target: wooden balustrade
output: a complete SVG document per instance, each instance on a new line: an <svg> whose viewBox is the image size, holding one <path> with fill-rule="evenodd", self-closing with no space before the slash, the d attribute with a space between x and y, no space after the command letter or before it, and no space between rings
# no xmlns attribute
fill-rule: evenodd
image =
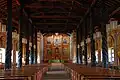
<svg viewBox="0 0 120 80"><path fill-rule="evenodd" d="M70 73L71 73L72 79L73 80L105 80L103 79L112 80L120 80L120 72L117 70L112 70L99 67L89 67L84 65L76 64L71 64L67 63L69 64L64 64L65 70Z"/></svg>
<svg viewBox="0 0 120 80"><path fill-rule="evenodd" d="M7 71L4 70L0 72L0 79L5 80L11 80L9 79L14 80L42 80L42 77L43 75L48 69L49 64L34 64L32 65L28 65L24 66L20 69L10 70L5 70Z"/></svg>

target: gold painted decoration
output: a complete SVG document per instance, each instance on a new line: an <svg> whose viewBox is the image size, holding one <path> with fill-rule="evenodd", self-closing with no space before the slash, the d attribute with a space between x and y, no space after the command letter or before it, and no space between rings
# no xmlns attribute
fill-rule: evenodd
<svg viewBox="0 0 120 80"><path fill-rule="evenodd" d="M53 41L53 37L52 36L48 36L50 37L47 37L47 45L51 45Z"/></svg>
<svg viewBox="0 0 120 80"><path fill-rule="evenodd" d="M65 56L68 56L66 57L67 59L65 60L68 60L69 56L69 51L70 53L69 48L69 39L70 39L68 35L64 34L48 34L44 36L44 60L47 60L45 61L49 60L64 59Z"/></svg>
<svg viewBox="0 0 120 80"><path fill-rule="evenodd" d="M118 51L118 56L120 59L120 51Z"/></svg>
<svg viewBox="0 0 120 80"><path fill-rule="evenodd" d="M1 48L5 48L6 46L6 32L0 32L0 46Z"/></svg>
<svg viewBox="0 0 120 80"><path fill-rule="evenodd" d="M114 41L112 37L110 35L108 38L108 47L114 47Z"/></svg>
<svg viewBox="0 0 120 80"><path fill-rule="evenodd" d="M69 37L65 36L63 38L63 44L65 45L69 43Z"/></svg>
<svg viewBox="0 0 120 80"><path fill-rule="evenodd" d="M0 21L0 33L2 30L2 23Z"/></svg>

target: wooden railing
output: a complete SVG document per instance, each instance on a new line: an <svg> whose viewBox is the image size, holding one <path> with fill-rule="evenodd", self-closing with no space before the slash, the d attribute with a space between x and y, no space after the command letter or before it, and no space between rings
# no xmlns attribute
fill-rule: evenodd
<svg viewBox="0 0 120 80"><path fill-rule="evenodd" d="M42 80L42 77L43 75L48 69L49 64L34 64L32 65L28 65L24 66L20 69L10 70L4 70L0 72L0 79L3 80L11 80L9 79L14 80Z"/></svg>
<svg viewBox="0 0 120 80"><path fill-rule="evenodd" d="M64 64L64 66L65 70L69 73L71 73L72 79L73 80L106 80L104 79L111 80L120 80L120 72L117 70L112 70L99 67L89 67L84 65L76 64L71 64L67 63L69 64Z"/></svg>

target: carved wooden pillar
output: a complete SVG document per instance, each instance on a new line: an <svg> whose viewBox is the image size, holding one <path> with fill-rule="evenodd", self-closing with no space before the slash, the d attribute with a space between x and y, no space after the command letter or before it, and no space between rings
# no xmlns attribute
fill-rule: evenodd
<svg viewBox="0 0 120 80"><path fill-rule="evenodd" d="M79 36L80 38L79 33L79 29L77 29L76 32L76 53L77 63L79 63Z"/></svg>
<svg viewBox="0 0 120 80"><path fill-rule="evenodd" d="M36 45L35 50L35 64L37 64L37 57L38 59L37 54L37 29L35 27L35 47Z"/></svg>
<svg viewBox="0 0 120 80"><path fill-rule="evenodd" d="M91 66L96 66L96 62L95 49L95 41L93 37L94 31L93 20L94 22L93 18L94 14L93 15L94 10L92 9L91 9L90 16L90 25L91 31L90 35L91 41Z"/></svg>
<svg viewBox="0 0 120 80"><path fill-rule="evenodd" d="M32 44L31 51L31 64L34 64L34 28L35 27L31 26L31 30L32 28L31 33L31 40Z"/></svg>
<svg viewBox="0 0 120 80"><path fill-rule="evenodd" d="M103 65L105 68L108 67L108 53L107 40L106 29L104 28L106 28L103 22L101 25L103 29L102 32L102 54L103 60L102 58L103 62Z"/></svg>
<svg viewBox="0 0 120 80"><path fill-rule="evenodd" d="M83 63L82 58L82 47L80 42L80 62L82 64ZM81 27L80 30L80 41L81 43L82 41L83 31L82 33L83 29L82 31L83 27Z"/></svg>
<svg viewBox="0 0 120 80"><path fill-rule="evenodd" d="M23 9L24 5L23 0L21 0L20 3L21 4L20 7L20 24L19 28L20 26L19 31L19 44L18 57L18 67L21 68L22 66L22 55L23 55L22 51L23 45L22 47L22 43L23 31L22 33L23 29Z"/></svg>
<svg viewBox="0 0 120 80"><path fill-rule="evenodd" d="M104 12L106 9L105 10L105 6L104 1L102 7L100 11L101 11L101 21L102 35L102 56L103 60L102 58L103 63L103 67L107 68L108 66L108 52L107 39L106 27L106 23L108 20L109 16L107 10L104 14Z"/></svg>
<svg viewBox="0 0 120 80"><path fill-rule="evenodd" d="M5 58L5 69L10 69L11 67L11 57L12 43L12 0L7 0L7 6L8 12L7 23L8 21L7 26L7 44Z"/></svg>
<svg viewBox="0 0 120 80"><path fill-rule="evenodd" d="M27 23L28 28L27 26L26 28L26 32L27 30L26 35L27 40L26 49L26 56L25 65L28 65L29 63L29 53L30 55L29 47L29 43L30 35L30 31L29 27L30 29L30 24L28 20Z"/></svg>
<svg viewBox="0 0 120 80"><path fill-rule="evenodd" d="M87 61L87 45L86 41L87 37L87 23L85 18L84 22L83 26L84 24L84 50L85 62L86 66L88 62Z"/></svg>

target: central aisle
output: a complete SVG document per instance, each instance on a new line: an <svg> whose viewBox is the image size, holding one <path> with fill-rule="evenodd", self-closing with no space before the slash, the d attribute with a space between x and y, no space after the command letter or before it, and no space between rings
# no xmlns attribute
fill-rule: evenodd
<svg viewBox="0 0 120 80"><path fill-rule="evenodd" d="M71 78L70 73L68 73L66 72L61 64L60 64L55 63L51 65L48 70L44 75L43 80L71 80Z"/></svg>

